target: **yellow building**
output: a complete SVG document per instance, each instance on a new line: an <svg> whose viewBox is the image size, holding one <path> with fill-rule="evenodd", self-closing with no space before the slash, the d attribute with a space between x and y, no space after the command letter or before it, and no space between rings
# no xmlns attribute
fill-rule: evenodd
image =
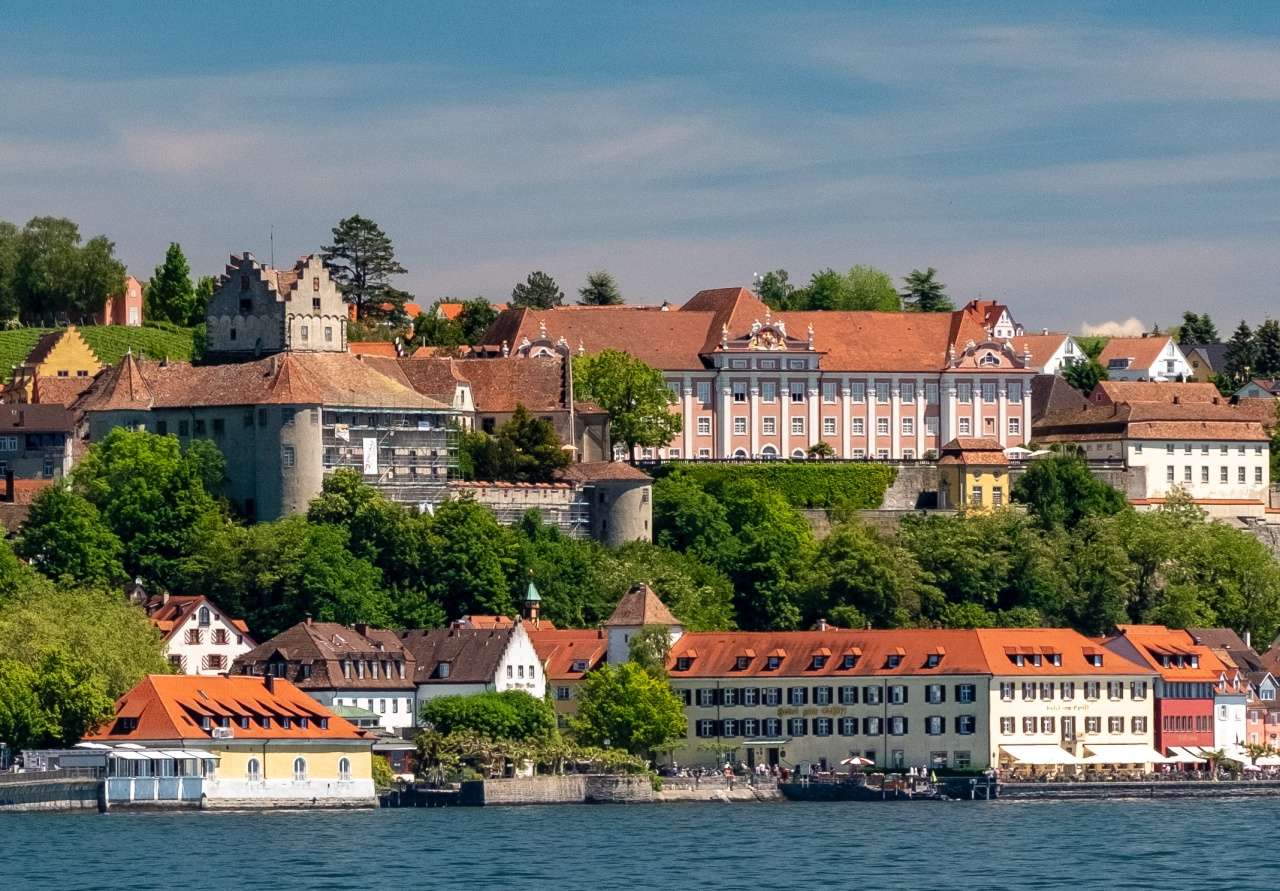
<svg viewBox="0 0 1280 891"><path fill-rule="evenodd" d="M956 509L966 507L980 509L998 507L1008 503L1010 491L1008 460L1000 443L994 438L955 438L942 447L938 461L939 479L939 507Z"/></svg>
<svg viewBox="0 0 1280 891"><path fill-rule="evenodd" d="M13 378L6 391L6 402L62 401L35 396L35 392L39 387L38 380L60 382L47 389L60 393L65 389L84 390L102 367L102 363L74 325L43 335L23 362L15 369Z"/></svg>
<svg viewBox="0 0 1280 891"><path fill-rule="evenodd" d="M116 703L116 716L86 738L86 742L108 745L131 743L150 749L194 750L213 754L217 764L203 775L202 807L372 807L376 802L372 773L372 747L375 737L337 716L284 679L272 677L228 676L148 675Z"/></svg>

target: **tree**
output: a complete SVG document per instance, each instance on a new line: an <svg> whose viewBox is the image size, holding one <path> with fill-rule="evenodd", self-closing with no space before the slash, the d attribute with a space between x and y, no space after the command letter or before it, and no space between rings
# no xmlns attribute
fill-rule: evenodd
<svg viewBox="0 0 1280 891"><path fill-rule="evenodd" d="M17 277L20 249L20 231L14 224L0 220L0 328L18 318L21 307Z"/></svg>
<svg viewBox="0 0 1280 891"><path fill-rule="evenodd" d="M1086 357L1084 361L1077 361L1067 366L1063 372L1063 377L1069 385L1084 395L1090 394L1100 381L1107 379L1108 375L1107 371L1094 357Z"/></svg>
<svg viewBox="0 0 1280 891"><path fill-rule="evenodd" d="M725 507L689 477L678 472L658 479L653 488L653 523L655 542L664 547L673 549L721 566L731 565L733 550L736 544Z"/></svg>
<svg viewBox="0 0 1280 891"><path fill-rule="evenodd" d="M68 218L36 217L28 222L19 235L14 275L17 301L23 321L33 323L65 317L85 317L101 311L107 298L122 291L125 273L124 266L114 258L114 244L103 236L98 236L81 245L78 226Z"/></svg>
<svg viewBox="0 0 1280 891"><path fill-rule="evenodd" d="M655 678L665 679L669 654L671 645L670 629L663 625L650 625L642 628L631 637L629 644L629 660L638 665Z"/></svg>
<svg viewBox="0 0 1280 891"><path fill-rule="evenodd" d="M550 309L563 305L564 295L553 278L541 270L530 273L524 283L519 283L513 288L510 304L511 308Z"/></svg>
<svg viewBox="0 0 1280 891"><path fill-rule="evenodd" d="M197 280L194 290L191 313L185 324L192 327L204 326L209 303L216 289L216 280L211 276L202 276Z"/></svg>
<svg viewBox="0 0 1280 891"><path fill-rule="evenodd" d="M1254 341L1256 366L1253 373L1257 377L1273 378L1280 375L1280 322L1273 319L1267 319L1256 329Z"/></svg>
<svg viewBox="0 0 1280 891"><path fill-rule="evenodd" d="M824 441L819 441L809 447L806 451L809 458L814 459L824 459L834 457L834 450L830 444Z"/></svg>
<svg viewBox="0 0 1280 891"><path fill-rule="evenodd" d="M118 584L126 578L121 560L123 549L121 541L107 526L94 505L64 485L55 485L44 490L34 499L17 545L18 554L29 560L51 579L59 580L66 579L83 585L107 587Z"/></svg>
<svg viewBox="0 0 1280 891"><path fill-rule="evenodd" d="M791 308L791 298L796 289L789 281L788 271L783 268L765 273L756 283L756 293L764 303L775 310L785 310Z"/></svg>
<svg viewBox="0 0 1280 891"><path fill-rule="evenodd" d="M611 437L625 446L628 457L634 460L637 447L662 447L683 428L680 414L670 409L676 400L658 370L625 352L607 349L593 356L579 356L572 359L576 399L594 401L609 414Z"/></svg>
<svg viewBox="0 0 1280 891"><path fill-rule="evenodd" d="M511 482L546 482L553 479L557 471L569 463L571 457L563 447L551 421L533 417L523 405L518 403L512 417L492 436L480 431L467 432L461 438L460 449L466 456L469 469L465 475L472 479Z"/></svg>
<svg viewBox="0 0 1280 891"><path fill-rule="evenodd" d="M514 607L512 592L519 568L520 547L512 532L498 523L491 511L472 500L464 498L445 502L438 506L427 530L422 555L424 587L434 600L441 605L449 619L472 613L511 615Z"/></svg>
<svg viewBox="0 0 1280 891"><path fill-rule="evenodd" d="M497 312L487 299L479 297L464 301L456 320L461 330L462 342L471 345L480 343L484 335L497 317Z"/></svg>
<svg viewBox="0 0 1280 891"><path fill-rule="evenodd" d="M588 274L586 283L579 291L580 298L577 304L598 306L615 305L620 305L624 303L623 299L613 277L606 271L602 270Z"/></svg>
<svg viewBox="0 0 1280 891"><path fill-rule="evenodd" d="M221 491L225 474L225 461L220 451L210 441L197 440L184 449L176 438L116 427L90 448L72 474L72 489L96 507L107 526L124 544L124 570L130 575L141 575L163 583L168 564L189 554L194 548L194 537L204 518L221 518L223 509L211 493Z"/></svg>
<svg viewBox="0 0 1280 891"><path fill-rule="evenodd" d="M420 314L413 320L413 342L418 345L454 349L464 342L463 330L458 320L448 318L436 312L439 302L429 312Z"/></svg>
<svg viewBox="0 0 1280 891"><path fill-rule="evenodd" d="M1184 346L1212 343L1216 343L1219 337L1216 327L1208 313L1198 314L1191 311L1184 311L1181 325L1179 326L1178 343Z"/></svg>
<svg viewBox="0 0 1280 891"><path fill-rule="evenodd" d="M847 275L847 299L839 308L849 310L900 311L902 307L900 296L895 289L891 278L887 273L868 265L854 265Z"/></svg>
<svg viewBox="0 0 1280 891"><path fill-rule="evenodd" d="M521 690L508 690L500 692L487 692L470 695L442 696L427 701L419 711L422 725L432 731L446 735L462 732L474 733L495 740L526 740L546 738L554 733L556 725L554 712L549 704Z"/></svg>
<svg viewBox="0 0 1280 891"><path fill-rule="evenodd" d="M1013 500L1027 505L1028 510L1043 529L1061 528L1072 529L1087 517L1112 515L1125 510L1127 505L1123 493L1092 476L1084 459L1076 455L1060 454L1033 461L1027 470L1014 484L1012 494Z"/></svg>
<svg viewBox="0 0 1280 891"><path fill-rule="evenodd" d="M936 270L931 266L925 272L915 269L904 278L905 288L901 295L903 304L907 310L919 312L940 312L953 310L954 306L950 298L945 292L945 285L935 279Z"/></svg>
<svg viewBox="0 0 1280 891"><path fill-rule="evenodd" d="M408 271L395 259L394 247L390 238L375 222L356 214L341 220L332 230L332 244L322 248L325 262L343 294L345 300L355 306L358 320L370 314L382 315L382 304L389 302L403 313L404 292L397 291L389 284L392 276L404 274Z"/></svg>
<svg viewBox="0 0 1280 891"><path fill-rule="evenodd" d="M628 662L617 666L603 665L588 674L582 685L577 716L571 720L571 726L578 740L586 744L621 748L634 755L645 756L669 747L685 735L686 727L683 705L664 678L654 677L638 664Z"/></svg>
<svg viewBox="0 0 1280 891"><path fill-rule="evenodd" d="M612 551L603 551L597 571L599 589L592 600L603 605L597 614L596 623L604 620L612 611L620 594L636 582L644 582L661 594L664 601L686 629L693 631L724 630L735 628L734 589L727 575L719 568L690 555L674 552L647 542L636 541Z"/></svg>
<svg viewBox="0 0 1280 891"><path fill-rule="evenodd" d="M0 659L0 737L12 743L18 749L72 745L114 714L114 699L106 693L102 679L84 659L75 657L59 648L45 652L37 664L30 666L9 658Z"/></svg>
<svg viewBox="0 0 1280 891"><path fill-rule="evenodd" d="M196 314L196 294L190 276L190 268L179 244L174 242L169 244L163 264L157 267L147 289L148 317L181 325L192 324L191 320Z"/></svg>
<svg viewBox="0 0 1280 891"><path fill-rule="evenodd" d="M830 618L839 607L852 607L875 627L902 627L912 624L919 615L918 569L912 556L863 523L852 521L839 524L819 546L810 573L809 589L805 598L805 622L810 623L821 618Z"/></svg>
<svg viewBox="0 0 1280 891"><path fill-rule="evenodd" d="M793 299L793 303L803 304L796 307L808 310L832 310L839 309L845 300L847 283L844 276L829 268L812 274L809 285L801 292L797 292Z"/></svg>
<svg viewBox="0 0 1280 891"><path fill-rule="evenodd" d="M1236 387L1243 385L1254 375L1258 364L1257 350L1253 332L1249 325L1242 320L1227 345L1224 355L1222 373Z"/></svg>

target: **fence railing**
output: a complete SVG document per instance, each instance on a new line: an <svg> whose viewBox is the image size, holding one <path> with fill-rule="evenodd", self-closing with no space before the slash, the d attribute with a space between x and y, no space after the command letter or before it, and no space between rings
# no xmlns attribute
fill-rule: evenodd
<svg viewBox="0 0 1280 891"><path fill-rule="evenodd" d="M76 767L42 771L8 772L0 774L0 784L19 784L35 782L74 779L98 779L104 775L106 769L95 767Z"/></svg>

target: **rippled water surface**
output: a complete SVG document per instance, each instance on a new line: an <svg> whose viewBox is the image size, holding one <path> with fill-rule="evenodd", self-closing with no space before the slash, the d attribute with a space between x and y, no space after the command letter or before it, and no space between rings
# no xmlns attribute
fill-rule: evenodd
<svg viewBox="0 0 1280 891"><path fill-rule="evenodd" d="M1280 822L1280 800L1213 800L1205 801L1031 802L878 804L714 804L389 810L361 812L18 814L0 815L0 889L55 888L203 889L456 888L635 889L933 889L1258 889L1274 887L1280 875L1269 841Z"/></svg>

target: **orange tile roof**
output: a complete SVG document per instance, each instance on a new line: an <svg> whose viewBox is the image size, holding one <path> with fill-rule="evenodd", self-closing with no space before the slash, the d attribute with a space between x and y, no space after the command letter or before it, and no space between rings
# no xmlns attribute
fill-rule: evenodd
<svg viewBox="0 0 1280 891"><path fill-rule="evenodd" d="M234 739L364 739L367 735L308 696L287 680L237 676L223 677L177 675L149 675L116 702L116 718L86 736L85 740L111 742L212 740L212 730L201 729L199 717L228 718ZM298 720L291 720L288 729L280 726L279 717L308 717L308 727L300 727ZM123 731L117 719L121 717L136 719L135 729ZM270 717L269 728L261 727L259 717ZM248 727L240 726L239 717L249 717ZM327 721L327 727L320 727L320 718Z"/></svg>
<svg viewBox="0 0 1280 891"><path fill-rule="evenodd" d="M651 588L646 584L640 583L633 586L622 596L610 617L603 623L605 627L618 626L678 625L679 622Z"/></svg>
<svg viewBox="0 0 1280 891"><path fill-rule="evenodd" d="M1124 402L1112 404L1090 405L1082 409L1050 412L1033 424L1033 439L1044 442L1069 441L1087 438L1115 438L1121 436L1143 439L1218 439L1246 441L1264 441L1268 438L1254 409L1223 403Z"/></svg>
<svg viewBox="0 0 1280 891"><path fill-rule="evenodd" d="M1192 635L1185 630L1168 628L1162 625L1148 625L1127 624L1117 626L1117 633L1106 641L1107 648L1116 652L1122 652L1131 658L1136 654L1137 659L1168 681L1191 681L1214 682L1226 667L1208 647L1197 643ZM1161 666L1160 655L1179 656L1197 656L1198 667ZM1120 642L1125 640L1130 646L1126 648Z"/></svg>
<svg viewBox="0 0 1280 891"><path fill-rule="evenodd" d="M998 440L987 438L956 437L941 447L938 464L991 465L996 466L1009 464L1003 447Z"/></svg>
<svg viewBox="0 0 1280 891"><path fill-rule="evenodd" d="M603 631L598 629L550 629L527 626L534 647L544 665L546 677L550 680L578 680L605 661L607 654L607 638ZM580 670L574 671L575 665L586 665Z"/></svg>
<svg viewBox="0 0 1280 891"><path fill-rule="evenodd" d="M1029 352L1031 357L1031 365L1037 370L1042 370L1046 361L1052 357L1062 346L1070 335L1060 333L1051 333L1047 334L1018 335L1011 339L1015 352L1020 356Z"/></svg>
<svg viewBox="0 0 1280 891"><path fill-rule="evenodd" d="M1167 336L1141 336L1139 337L1113 337L1109 339L1098 357L1100 364L1105 368L1112 359L1128 358L1130 360L1129 369L1149 369L1160 357L1171 339Z"/></svg>
<svg viewBox="0 0 1280 891"><path fill-rule="evenodd" d="M1088 397L1093 404L1137 402L1227 403L1214 384L1191 382L1123 381L1108 381L1100 381Z"/></svg>
<svg viewBox="0 0 1280 891"><path fill-rule="evenodd" d="M398 345L392 341L348 341L348 351L355 355L388 357L397 358L400 354Z"/></svg>
<svg viewBox="0 0 1280 891"><path fill-rule="evenodd" d="M252 647L257 645L248 635L247 624L241 619L235 619L225 615L219 607L203 595L173 595L165 599L159 596L150 597L145 607L149 620L169 639L201 606L206 606L216 615L222 616L226 621L247 637L245 643Z"/></svg>
<svg viewBox="0 0 1280 891"><path fill-rule="evenodd" d="M1150 673L1149 667L1112 652L1103 652L1103 666L1094 666L1085 659L1088 652L1101 652L1095 641L1070 628L1013 628L1009 629L976 629L980 644L994 673L998 675L1125 675ZM1023 666L1018 666L1009 658L1013 649L1024 655L1058 655L1061 664L1055 666L1045 657L1038 667L1025 658Z"/></svg>

